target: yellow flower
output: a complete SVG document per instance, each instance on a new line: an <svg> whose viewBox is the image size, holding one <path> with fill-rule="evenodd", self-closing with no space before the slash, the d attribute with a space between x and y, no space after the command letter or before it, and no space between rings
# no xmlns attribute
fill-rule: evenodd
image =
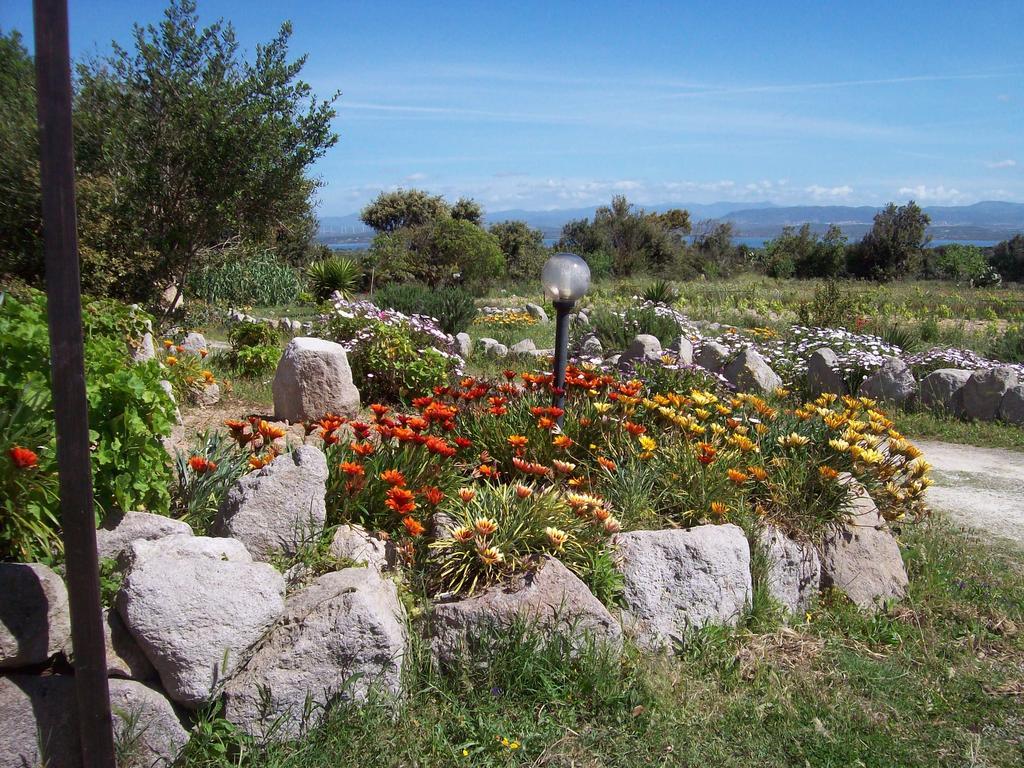
<svg viewBox="0 0 1024 768"><path fill-rule="evenodd" d="M718 501L713 501L710 505L711 512L715 517L722 518L726 516L728 512L728 508L726 504Z"/></svg>
<svg viewBox="0 0 1024 768"><path fill-rule="evenodd" d="M859 456L855 456L862 462L871 465L883 463L884 459L884 455L880 452L876 450L868 448L868 449L859 449Z"/></svg>
<svg viewBox="0 0 1024 768"><path fill-rule="evenodd" d="M488 518L477 518L474 523L474 528L477 534L484 536L488 536L497 531L498 527L497 522Z"/></svg>
<svg viewBox="0 0 1024 768"><path fill-rule="evenodd" d="M778 441L779 444L784 447L800 447L805 446L810 442L810 438L801 435L795 432L793 432L785 436L779 436Z"/></svg>
<svg viewBox="0 0 1024 768"><path fill-rule="evenodd" d="M844 453L850 449L850 445L847 441L838 439L830 439L828 445L836 451Z"/></svg>
<svg viewBox="0 0 1024 768"><path fill-rule="evenodd" d="M601 414L605 414L612 409L612 404L607 402L601 402L599 403L594 403L593 406L596 411Z"/></svg>
<svg viewBox="0 0 1024 768"><path fill-rule="evenodd" d="M170 366L176 365L178 361L177 357L173 356L168 356L165 360L166 364Z"/></svg>
<svg viewBox="0 0 1024 768"><path fill-rule="evenodd" d="M643 450L647 452L653 452L657 445L656 440L646 435L641 435L638 439Z"/></svg>
<svg viewBox="0 0 1024 768"><path fill-rule="evenodd" d="M504 561L504 556L498 547L489 547L479 551L479 558L486 566L492 566Z"/></svg>
<svg viewBox="0 0 1024 768"><path fill-rule="evenodd" d="M561 550L569 537L567 533L559 529L552 527L545 528L545 533L550 544L556 549Z"/></svg>

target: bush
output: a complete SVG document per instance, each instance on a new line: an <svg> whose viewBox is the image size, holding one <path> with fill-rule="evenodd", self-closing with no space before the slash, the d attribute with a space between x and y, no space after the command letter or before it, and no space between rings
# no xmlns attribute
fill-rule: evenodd
<svg viewBox="0 0 1024 768"><path fill-rule="evenodd" d="M1011 325L995 340L990 352L991 356L1002 362L1015 363L1024 362L1024 326L1018 325Z"/></svg>
<svg viewBox="0 0 1024 768"><path fill-rule="evenodd" d="M310 289L316 300L321 302L326 300L337 291L344 298L350 298L359 288L362 278L362 270L359 264L354 260L342 257L335 257L311 264L307 269L306 275L310 285Z"/></svg>
<svg viewBox="0 0 1024 768"><path fill-rule="evenodd" d="M248 455L241 451L236 443L220 431L201 433L196 445L188 452L177 451L176 456L176 480L173 496L173 512L192 526L197 535L211 535L216 514L228 490L248 469Z"/></svg>
<svg viewBox="0 0 1024 768"><path fill-rule="evenodd" d="M218 255L214 263L192 272L188 282L188 295L210 304L249 306L269 306L287 304L295 301L302 287L296 270L280 260L270 251L248 253L242 249L229 249Z"/></svg>
<svg viewBox="0 0 1024 768"><path fill-rule="evenodd" d="M108 300L86 301L82 309L85 340L86 387L92 443L93 485L97 514L140 509L167 513L172 469L160 439L170 434L175 418L174 405L159 384L163 374L156 361L130 365L127 340L140 337L149 318L133 308ZM60 545L55 500L48 497L55 468L55 447L45 295L34 291L20 301L6 295L0 303L0 346L4 351L4 364L0 369L0 421L4 426L2 449L6 458L15 447L26 448L38 456L34 466L22 468L16 484L7 476L7 488L16 487L17 492L4 499L9 518L22 523L5 523L3 558L51 559L60 555Z"/></svg>
<svg viewBox="0 0 1024 768"><path fill-rule="evenodd" d="M477 313L472 295L459 287L433 289L421 284L409 283L392 283L379 290L374 296L374 303L383 308L389 308L408 315L426 315L436 319L445 333L454 334L467 330Z"/></svg>
<svg viewBox="0 0 1024 768"><path fill-rule="evenodd" d="M229 331L228 337L232 347L231 351L226 355L228 364L239 375L245 378L257 378L268 374L274 370L281 356L281 351L279 346L280 332L268 324L248 321L236 323Z"/></svg>
<svg viewBox="0 0 1024 768"><path fill-rule="evenodd" d="M637 334L648 334L656 336L664 348L676 341L681 334L695 335L695 328L683 314L663 305L649 303L636 307L631 307L621 312L599 308L590 315L591 328L597 335L605 350L625 350Z"/></svg>
<svg viewBox="0 0 1024 768"><path fill-rule="evenodd" d="M1024 234L1019 234L1008 240L998 243L993 250L991 258L991 264L998 273L1007 281L1018 282L1024 282Z"/></svg>
<svg viewBox="0 0 1024 768"><path fill-rule="evenodd" d="M268 346L277 345L280 340L280 332L267 323L248 321L241 321L232 326L228 333L228 340L235 351L245 347Z"/></svg>

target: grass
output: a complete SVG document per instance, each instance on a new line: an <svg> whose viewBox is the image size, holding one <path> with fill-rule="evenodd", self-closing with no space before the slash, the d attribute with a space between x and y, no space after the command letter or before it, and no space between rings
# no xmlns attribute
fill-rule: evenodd
<svg viewBox="0 0 1024 768"><path fill-rule="evenodd" d="M892 415L899 429L912 439L931 439L980 447L999 448L1024 451L1024 431L1021 427L999 422L967 421L946 413L929 411L902 411Z"/></svg>
<svg viewBox="0 0 1024 768"><path fill-rule="evenodd" d="M380 700L363 707L337 706L320 727L300 742L265 747L230 734L214 720L203 723L183 765L324 766L662 766L1014 766L1024 760L1024 637L1024 571L1020 552L983 546L936 520L905 532L905 556L912 583L906 601L870 617L832 597L787 628L775 625L759 610L740 630L708 630L695 634L679 656L650 658L628 650L620 660L592 652L571 659L557 649L544 649L528 634L511 632L495 642L487 667L469 663L446 675L431 668L422 652L408 666L407 695L397 706Z"/></svg>

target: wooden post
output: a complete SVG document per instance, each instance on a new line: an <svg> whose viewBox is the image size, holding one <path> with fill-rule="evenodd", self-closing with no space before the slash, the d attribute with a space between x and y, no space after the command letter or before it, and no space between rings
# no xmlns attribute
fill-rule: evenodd
<svg viewBox="0 0 1024 768"><path fill-rule="evenodd" d="M66 0L34 0L35 54L43 221L53 400L56 424L60 498L75 667L75 681L83 767L114 768L115 762L100 597L90 460L75 202L69 42Z"/></svg>

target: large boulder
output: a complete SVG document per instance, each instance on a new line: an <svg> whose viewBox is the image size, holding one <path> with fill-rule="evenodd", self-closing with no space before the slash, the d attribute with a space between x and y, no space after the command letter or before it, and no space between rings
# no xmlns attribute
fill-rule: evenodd
<svg viewBox="0 0 1024 768"><path fill-rule="evenodd" d="M831 348L821 348L816 350L809 356L807 367L808 388L812 396L816 397L823 393L832 393L838 395L846 395L848 390L846 382L840 370L841 366L837 355Z"/></svg>
<svg viewBox="0 0 1024 768"><path fill-rule="evenodd" d="M758 532L758 542L765 560L764 585L771 596L786 610L793 613L806 610L818 592L821 578L821 566L817 551L808 544L795 541L784 534L780 529L769 525Z"/></svg>
<svg viewBox="0 0 1024 768"><path fill-rule="evenodd" d="M1009 366L1003 366L990 369L975 371L968 380L961 391L964 416L980 420L994 420L999 413L1004 395L1018 384L1018 375L1015 369Z"/></svg>
<svg viewBox="0 0 1024 768"><path fill-rule="evenodd" d="M1019 384L1007 390L1001 402L999 413L999 418L1008 423L1018 425L1024 425L1024 384Z"/></svg>
<svg viewBox="0 0 1024 768"><path fill-rule="evenodd" d="M918 386L908 366L901 358L891 356L885 358L881 366L861 383L859 393L863 396L877 400L898 405L907 402L917 393Z"/></svg>
<svg viewBox="0 0 1024 768"><path fill-rule="evenodd" d="M617 362L620 367L646 362L659 362L663 353L660 341L656 336L648 334L639 334L633 338L628 348L624 351Z"/></svg>
<svg viewBox="0 0 1024 768"><path fill-rule="evenodd" d="M556 635L567 636L578 650L590 643L604 645L618 650L621 644L621 626L579 578L556 559L544 555L537 567L462 600L434 604L430 626L431 644L436 657L444 664L453 664L480 639L520 622L527 624L549 637Z"/></svg>
<svg viewBox="0 0 1024 768"><path fill-rule="evenodd" d="M782 386L782 380L771 368L760 354L753 347L748 347L743 350L724 368L723 375L738 391L765 394L770 394Z"/></svg>
<svg viewBox="0 0 1024 768"><path fill-rule="evenodd" d="M156 671L124 624L116 610L103 609L104 636L106 649L107 674L112 677L120 677L138 680L148 680L156 677Z"/></svg>
<svg viewBox="0 0 1024 768"><path fill-rule="evenodd" d="M325 496L328 471L325 454L315 446L303 445L291 452L280 455L265 467L242 477L230 489L221 505L215 525L218 535L234 537L243 543L256 560L268 560L275 552L293 554L304 544L320 534L324 527L326 516Z"/></svg>
<svg viewBox="0 0 1024 768"><path fill-rule="evenodd" d="M870 610L875 609L880 601L900 598L905 595L908 579L897 542L867 492L858 484L851 484L852 502L849 520L831 530L822 543L820 552L822 588L834 587L842 591L859 607Z"/></svg>
<svg viewBox="0 0 1024 768"><path fill-rule="evenodd" d="M355 564L363 563L379 571L386 570L393 564L396 552L392 543L373 536L364 527L354 524L342 524L336 529L329 549L330 554L336 558L347 560Z"/></svg>
<svg viewBox="0 0 1024 768"><path fill-rule="evenodd" d="M546 323L549 319L544 308L539 305L532 303L526 303L525 308L526 312L538 322Z"/></svg>
<svg viewBox="0 0 1024 768"><path fill-rule="evenodd" d="M750 549L742 529L734 524L701 526L688 530L637 531L620 534L616 537L620 570L624 576L623 622L641 647L655 649L668 647L684 639L688 630L711 624L734 625L752 600Z"/></svg>
<svg viewBox="0 0 1024 768"><path fill-rule="evenodd" d="M198 708L211 700L223 680L229 677L243 664L252 648L283 613L285 584L282 575L269 564L254 563L241 543L228 539L174 536L152 542L138 541L132 545L130 565L116 599L119 615L157 671L169 697L189 708ZM224 546L228 542L238 546Z"/></svg>
<svg viewBox="0 0 1024 768"><path fill-rule="evenodd" d="M192 535L192 528L188 523L162 515L138 511L134 511L107 518L96 532L97 552L99 558L118 559L130 546L135 540L153 540L176 534Z"/></svg>
<svg viewBox="0 0 1024 768"><path fill-rule="evenodd" d="M272 384L275 418L295 422L318 419L329 413L350 417L356 415L360 406L359 392L353 382L346 351L340 344L312 337L295 337L288 344L278 364Z"/></svg>
<svg viewBox="0 0 1024 768"><path fill-rule="evenodd" d="M11 767L47 765L53 768L79 768L82 764L73 676L41 676L13 675L0 678L0 766ZM124 767L151 768L155 766L170 766L189 737L170 703L161 693L133 680L109 680L110 700L116 742L125 746L118 764Z"/></svg>
<svg viewBox="0 0 1024 768"><path fill-rule="evenodd" d="M70 643L70 620L67 590L61 577L43 564L0 563L0 665L0 669L14 669L42 663L64 650Z"/></svg>
<svg viewBox="0 0 1024 768"><path fill-rule="evenodd" d="M668 347L669 351L674 352L677 358L677 363L685 365L692 365L694 361L694 350L692 341L686 336L681 335Z"/></svg>
<svg viewBox="0 0 1024 768"><path fill-rule="evenodd" d="M288 598L284 617L242 670L225 687L225 716L254 735L265 736L272 725L274 739L295 738L307 727L316 726L331 700L365 701L373 689L395 696L399 693L403 660L407 642L405 613L397 595L395 584L372 568L349 568L319 576L310 586Z"/></svg>
<svg viewBox="0 0 1024 768"><path fill-rule="evenodd" d="M693 361L696 365L700 366L713 373L721 373L729 357L730 352L728 348L721 344L712 340L705 340L700 343Z"/></svg>
<svg viewBox="0 0 1024 768"><path fill-rule="evenodd" d="M941 409L955 414L961 412L963 407L962 398L962 390L972 375L971 371L956 369L937 369L926 376L920 381L919 396L921 404L931 409Z"/></svg>

